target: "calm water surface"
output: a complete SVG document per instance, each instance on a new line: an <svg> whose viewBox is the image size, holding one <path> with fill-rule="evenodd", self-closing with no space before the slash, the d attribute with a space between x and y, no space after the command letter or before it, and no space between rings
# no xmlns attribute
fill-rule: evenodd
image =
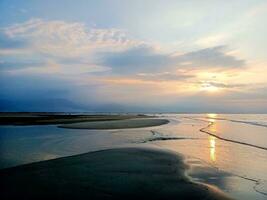
<svg viewBox="0 0 267 200"><path fill-rule="evenodd" d="M121 146L133 145L154 145L172 150L185 155L185 160L191 167L187 174L194 180L214 185L225 191L231 196L237 199L267 199L267 115L232 115L210 114L166 114L158 116L170 119L170 124L157 127L144 128L138 129L113 130L107 131L63 129L53 125L37 126L0 126L0 168L5 168L28 163L83 153L93 151Z"/></svg>

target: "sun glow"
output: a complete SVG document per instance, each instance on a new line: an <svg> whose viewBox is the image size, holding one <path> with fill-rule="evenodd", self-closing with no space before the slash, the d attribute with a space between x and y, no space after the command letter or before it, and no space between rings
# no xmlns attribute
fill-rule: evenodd
<svg viewBox="0 0 267 200"><path fill-rule="evenodd" d="M210 92L216 92L220 89L219 88L215 86L208 83L203 83L200 88L200 90Z"/></svg>
<svg viewBox="0 0 267 200"><path fill-rule="evenodd" d="M217 116L217 114L215 113L209 113L208 112L207 117L212 118L216 118Z"/></svg>
<svg viewBox="0 0 267 200"><path fill-rule="evenodd" d="M216 123L216 120L217 114L213 113L208 113L207 116L208 121L213 123L213 124L212 127L215 126L216 128L216 124L214 124L215 121Z"/></svg>

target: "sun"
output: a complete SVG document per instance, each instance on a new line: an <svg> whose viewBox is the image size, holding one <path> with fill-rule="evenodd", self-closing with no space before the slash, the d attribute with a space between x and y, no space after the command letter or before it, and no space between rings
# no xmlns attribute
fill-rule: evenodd
<svg viewBox="0 0 267 200"><path fill-rule="evenodd" d="M208 92L216 92L220 89L219 88L215 86L208 83L204 83L202 84L201 85L200 90Z"/></svg>

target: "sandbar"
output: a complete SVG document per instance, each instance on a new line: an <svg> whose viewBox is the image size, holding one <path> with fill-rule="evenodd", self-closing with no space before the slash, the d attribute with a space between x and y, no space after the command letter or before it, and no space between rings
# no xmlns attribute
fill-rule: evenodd
<svg viewBox="0 0 267 200"><path fill-rule="evenodd" d="M191 200L195 199L216 200L229 199L226 195L217 189L208 185L192 182L185 172L188 167L184 162L181 155L168 151L159 149L139 147L120 148L98 151L84 154L24 165L7 169L0 170L0 190L2 199L105 199L182 199Z"/></svg>
<svg viewBox="0 0 267 200"><path fill-rule="evenodd" d="M135 118L135 119L115 120L106 121L86 122L77 123L65 124L58 126L61 128L81 129L117 129L136 128L141 128L154 126L158 126L163 125L169 123L169 120L165 119L160 119L154 118L148 119L150 118Z"/></svg>

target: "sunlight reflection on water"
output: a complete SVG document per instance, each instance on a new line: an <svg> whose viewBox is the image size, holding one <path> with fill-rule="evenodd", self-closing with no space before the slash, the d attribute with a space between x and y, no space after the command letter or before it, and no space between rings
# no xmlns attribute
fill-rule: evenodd
<svg viewBox="0 0 267 200"><path fill-rule="evenodd" d="M231 118L239 120L249 119L260 120L267 119L267 115L255 116L235 115L205 114L185 115L169 114L160 116L170 119L171 123L163 126L140 129L105 131L60 129L55 126L6 126L0 127L0 167L6 167L59 157L71 155L108 148L112 148L119 145L142 142L151 137L174 138L188 138L185 139L157 141L145 143L155 145L172 150L199 160L198 164L202 174L202 181L209 184L213 184L223 190L232 194L238 199L263 199L266 197L255 192L253 188L255 184L247 180L236 177L235 178L229 177L229 173L256 180L260 180L260 184L256 187L261 191L267 191L267 185L261 183L266 183L267 179L267 151L225 141L201 132L199 130L210 125L207 130L219 136L265 146L266 145L267 137L266 127L258 126L254 126L250 124L233 122L225 120L225 118ZM212 173L211 167L206 172L201 164L202 161L219 170ZM158 134L153 135L151 131L156 131Z"/></svg>
<svg viewBox="0 0 267 200"><path fill-rule="evenodd" d="M217 161L216 160L216 144L215 137L211 136L209 136L210 151L210 160L213 162Z"/></svg>

